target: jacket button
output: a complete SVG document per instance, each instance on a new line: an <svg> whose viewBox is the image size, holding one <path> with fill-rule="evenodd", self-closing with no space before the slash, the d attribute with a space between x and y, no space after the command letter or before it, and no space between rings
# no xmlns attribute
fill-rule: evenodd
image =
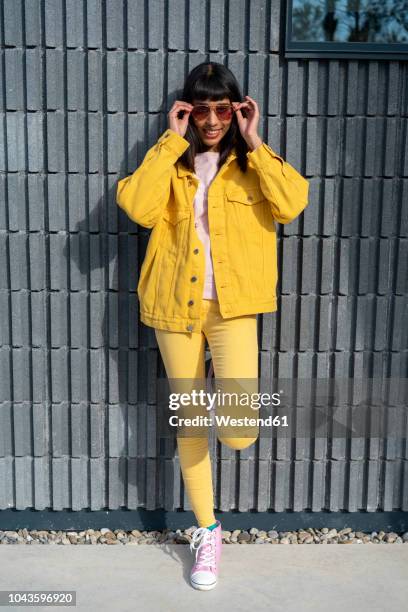
<svg viewBox="0 0 408 612"><path fill-rule="evenodd" d="M196 276L192 276L191 278L191 282L193 282L197 281L197 277Z"/></svg>
<svg viewBox="0 0 408 612"><path fill-rule="evenodd" d="M198 254L199 253L199 249L197 248L195 248L193 252L195 253L193 254Z"/></svg>
<svg viewBox="0 0 408 612"><path fill-rule="evenodd" d="M190 324L187 326L187 330L189 331L192 331L194 326Z"/></svg>
<svg viewBox="0 0 408 612"><path fill-rule="evenodd" d="M248 199L247 197L248 201L252 201L253 199L253 197L252 196L248 196Z"/></svg>
<svg viewBox="0 0 408 612"><path fill-rule="evenodd" d="M194 303L194 301L193 300L189 300L188 302L188 306L192 306Z"/></svg>

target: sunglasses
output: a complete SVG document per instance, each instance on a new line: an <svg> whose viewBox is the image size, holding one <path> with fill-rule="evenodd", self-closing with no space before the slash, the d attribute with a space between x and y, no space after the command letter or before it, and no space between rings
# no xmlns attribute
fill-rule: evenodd
<svg viewBox="0 0 408 612"><path fill-rule="evenodd" d="M228 120L232 117L234 110L231 104L224 104L215 104L213 107L216 113L217 117L221 120ZM197 104L192 108L191 115L197 120L202 120L206 119L210 112L210 106L206 104Z"/></svg>

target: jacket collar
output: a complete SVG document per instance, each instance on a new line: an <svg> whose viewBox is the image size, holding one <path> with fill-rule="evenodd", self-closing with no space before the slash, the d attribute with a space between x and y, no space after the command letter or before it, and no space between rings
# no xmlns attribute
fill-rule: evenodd
<svg viewBox="0 0 408 612"><path fill-rule="evenodd" d="M177 171L178 177L188 176L190 175L191 177L195 173L185 167L179 160L176 164ZM227 166L231 161L237 157L237 155L235 149L233 148L230 152L225 161L223 165L223 167Z"/></svg>

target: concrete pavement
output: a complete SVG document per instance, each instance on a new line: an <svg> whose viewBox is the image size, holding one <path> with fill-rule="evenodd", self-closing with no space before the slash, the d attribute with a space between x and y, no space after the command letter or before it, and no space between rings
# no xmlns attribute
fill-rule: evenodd
<svg viewBox="0 0 408 612"><path fill-rule="evenodd" d="M189 584L189 573L193 558L188 545L165 545L104 546L8 545L0 546L0 590L76 590L76 607L59 608L104 612L113 611L174 612L214 610L215 605L225 612L255 610L295 612L342 612L346 609L350 612L399 612L406 609L408 598L408 544L316 545L223 545L221 568L218 585L214 590L206 592L194 590ZM0 609L21 610L52 610L56 607L8 607Z"/></svg>

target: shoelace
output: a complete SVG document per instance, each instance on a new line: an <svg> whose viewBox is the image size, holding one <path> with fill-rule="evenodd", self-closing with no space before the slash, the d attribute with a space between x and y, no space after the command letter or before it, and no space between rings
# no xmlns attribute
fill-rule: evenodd
<svg viewBox="0 0 408 612"><path fill-rule="evenodd" d="M205 527L200 527L195 530L192 537L192 541L190 544L190 551L196 550L196 560L200 551L200 559L199 564L202 565L215 566L215 547L212 541L212 532ZM208 545L208 550L201 550L201 547L207 545ZM197 549L194 545L198 543Z"/></svg>

